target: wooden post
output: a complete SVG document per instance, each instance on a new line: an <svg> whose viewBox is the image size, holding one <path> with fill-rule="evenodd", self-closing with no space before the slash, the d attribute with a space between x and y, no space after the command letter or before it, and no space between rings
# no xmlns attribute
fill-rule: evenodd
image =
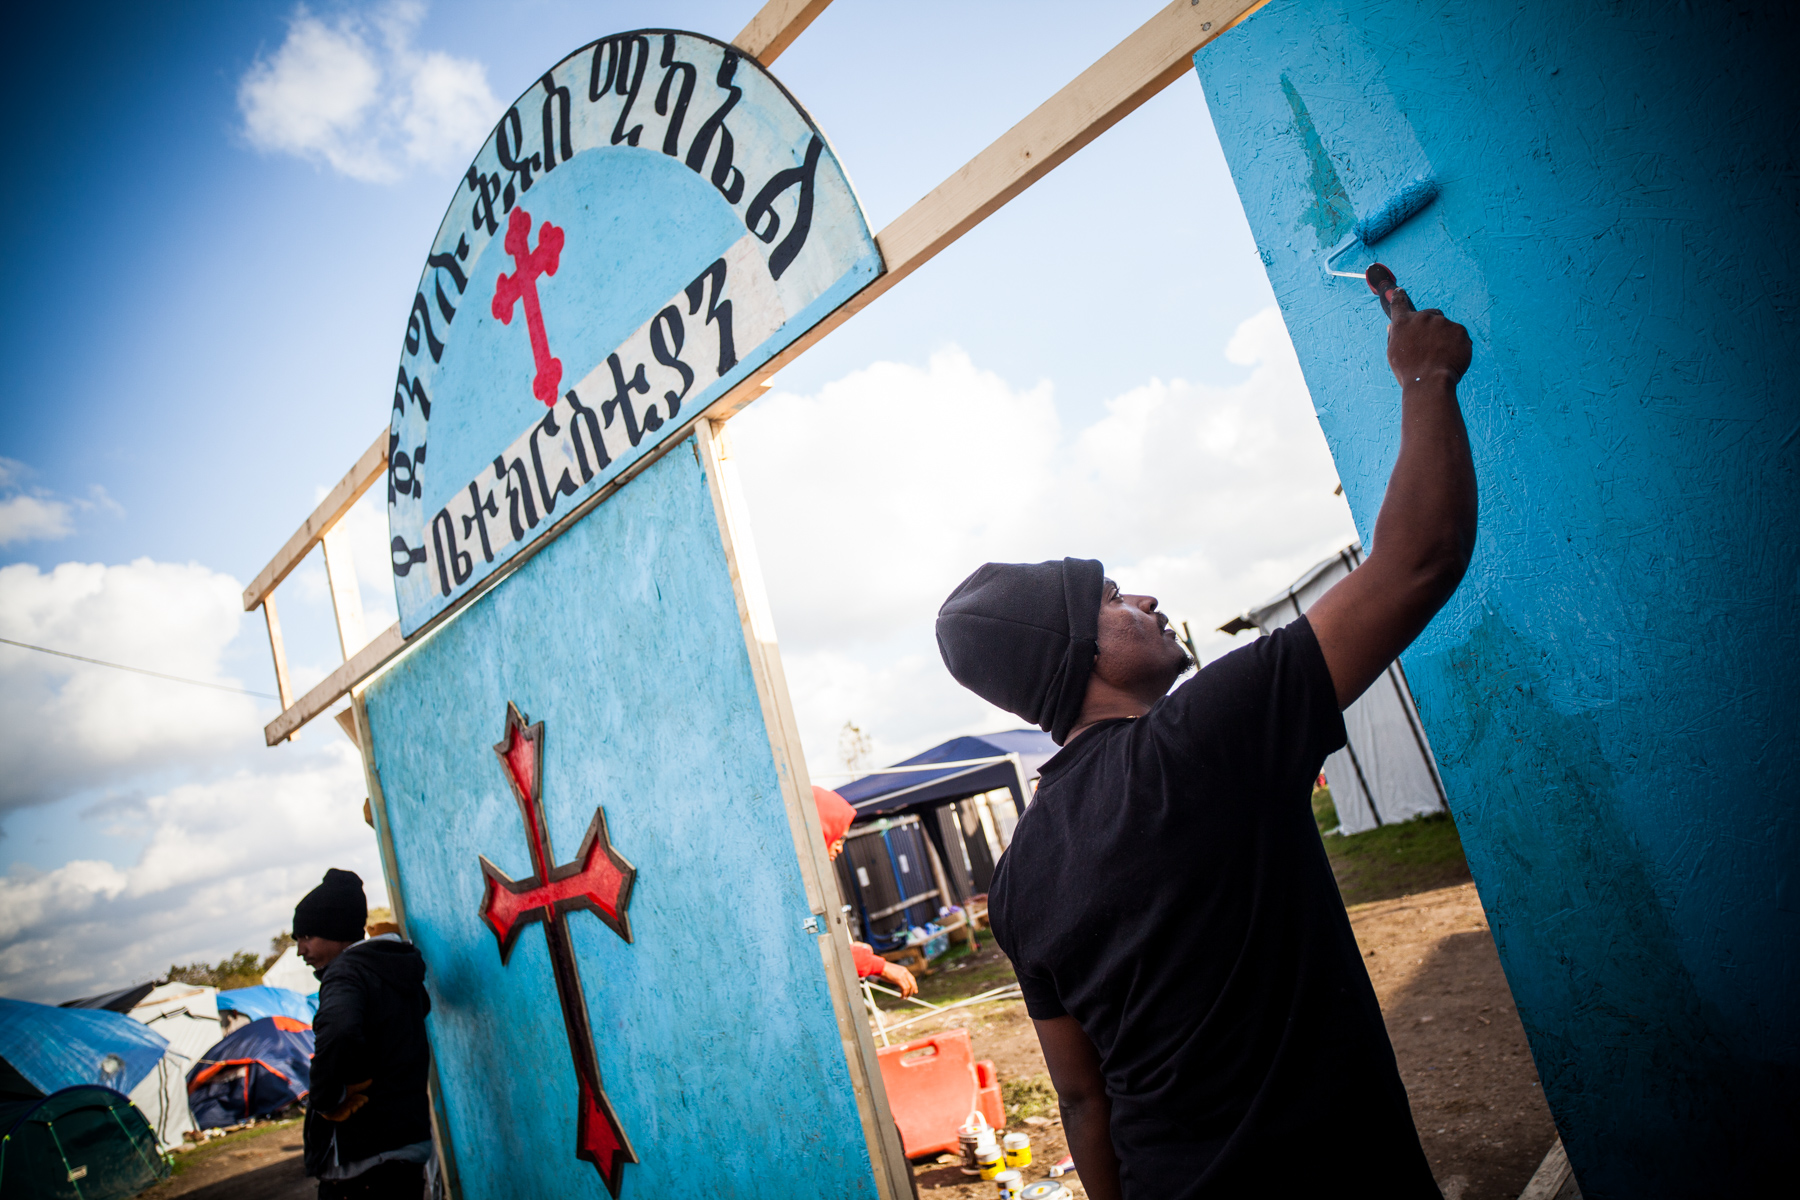
<svg viewBox="0 0 1800 1200"><path fill-rule="evenodd" d="M321 541L343 659L347 661L368 642L360 591L346 534L341 525L334 525L323 534Z"/></svg>
<svg viewBox="0 0 1800 1200"><path fill-rule="evenodd" d="M707 477L763 715L770 738L806 896L818 925L817 943L826 972L828 988L856 1094L879 1194L884 1200L901 1200L912 1193L911 1171L901 1145L866 1019L855 1000L857 988L846 918L836 892L834 870L825 846L757 559L728 446L720 442L718 424L704 419L694 424L694 449Z"/></svg>
<svg viewBox="0 0 1800 1200"><path fill-rule="evenodd" d="M284 712L291 707L293 699L284 646L274 595L271 591L263 597L262 605L271 648L279 701ZM286 733L285 740L291 741L298 735L297 730Z"/></svg>

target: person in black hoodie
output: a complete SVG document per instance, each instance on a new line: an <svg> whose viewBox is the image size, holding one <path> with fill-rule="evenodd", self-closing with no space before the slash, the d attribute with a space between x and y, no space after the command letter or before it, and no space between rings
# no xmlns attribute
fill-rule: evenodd
<svg viewBox="0 0 1800 1200"><path fill-rule="evenodd" d="M316 1039L303 1139L305 1174L319 1179L320 1200L356 1197L422 1197L426 1166L433 1154L427 1092L428 1049L424 1024L430 1005L423 983L425 964L417 949L393 932L364 940L367 907L361 879L351 872L330 868L319 885L296 905L293 928L297 952L321 981L315 1027Z"/></svg>

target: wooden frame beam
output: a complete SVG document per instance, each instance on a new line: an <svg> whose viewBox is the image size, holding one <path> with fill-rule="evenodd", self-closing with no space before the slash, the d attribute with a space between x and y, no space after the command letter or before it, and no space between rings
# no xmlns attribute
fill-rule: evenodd
<svg viewBox="0 0 1800 1200"><path fill-rule="evenodd" d="M293 706L292 688L285 656L285 649L274 594L269 594L263 599L262 604L272 654L279 701L284 712Z"/></svg>
<svg viewBox="0 0 1800 1200"><path fill-rule="evenodd" d="M831 0L769 0L732 41L733 45L748 54L765 67L774 62L806 29L829 4Z"/></svg>
<svg viewBox="0 0 1800 1200"><path fill-rule="evenodd" d="M243 601L245 611L251 611L286 578L386 470L389 434L385 427L343 478L337 483L270 562L244 591Z"/></svg>
<svg viewBox="0 0 1800 1200"><path fill-rule="evenodd" d="M762 394L763 382L1068 158L1191 69L1192 55L1262 6L1268 0L1174 0L877 234L886 272L772 358L764 368L709 406L708 416L716 420L729 417Z"/></svg>
<svg viewBox="0 0 1800 1200"><path fill-rule="evenodd" d="M353 656L281 713L265 727L266 744L273 746L287 738L313 718L319 715L403 649L406 643L396 622L374 638Z"/></svg>
<svg viewBox="0 0 1800 1200"><path fill-rule="evenodd" d="M916 203L875 237L886 267L883 274L695 417L721 422L764 393L772 375L1189 70L1194 53L1260 8L1268 0L1174 0ZM311 549L386 468L387 434L385 430L245 593L245 610L253 608ZM275 745L322 712L406 646L397 623L385 630L265 727L268 744ZM732 43L766 65L782 52L826 6L829 0L769 0ZM576 520L685 438L673 436L583 503L569 518ZM520 565L555 533L528 547L455 606L438 615L415 635L415 641Z"/></svg>

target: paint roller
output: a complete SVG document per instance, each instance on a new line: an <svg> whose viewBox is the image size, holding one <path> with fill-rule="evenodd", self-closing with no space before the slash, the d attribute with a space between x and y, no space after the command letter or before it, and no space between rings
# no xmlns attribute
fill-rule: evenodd
<svg viewBox="0 0 1800 1200"><path fill-rule="evenodd" d="M1357 222L1352 231L1325 259L1325 269L1328 276L1368 279L1368 272L1336 271L1334 262L1355 246L1372 247L1429 205L1439 194L1440 186L1435 177L1427 174L1416 177L1398 189L1370 214ZM1394 277L1383 268L1389 281Z"/></svg>

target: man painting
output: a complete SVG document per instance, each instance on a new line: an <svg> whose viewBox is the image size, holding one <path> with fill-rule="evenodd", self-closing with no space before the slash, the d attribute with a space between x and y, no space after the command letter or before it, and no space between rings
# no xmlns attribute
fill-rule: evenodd
<svg viewBox="0 0 1800 1200"><path fill-rule="evenodd" d="M1476 485L1455 389L1472 353L1465 330L1434 310L1420 312L1394 287L1387 354L1402 391L1401 443L1366 561L1291 625L1217 660L1173 692L1168 689L1192 665L1153 597L1123 593L1093 560L984 565L955 590L938 615L939 646L951 674L975 692L1048 730L1064 748L1041 768L1041 784L996 872L989 902L995 936L1013 963L1060 1099L1070 1146L1089 1197L1331 1196L1439 1197L1416 1133L1379 1008L1309 808L1310 791L1325 756L1345 743L1342 713L1419 633L1458 586L1475 544Z"/></svg>
<svg viewBox="0 0 1800 1200"><path fill-rule="evenodd" d="M431 1004L423 985L425 966L417 949L394 932L363 939L367 907L361 879L352 872L330 868L319 885L296 905L293 928L298 953L321 981L315 1025L315 1048L303 1140L306 1175L318 1177L321 1200L357 1198L418 1200L424 1193L425 1165L433 1154L427 1093L428 1051L424 1020Z"/></svg>

